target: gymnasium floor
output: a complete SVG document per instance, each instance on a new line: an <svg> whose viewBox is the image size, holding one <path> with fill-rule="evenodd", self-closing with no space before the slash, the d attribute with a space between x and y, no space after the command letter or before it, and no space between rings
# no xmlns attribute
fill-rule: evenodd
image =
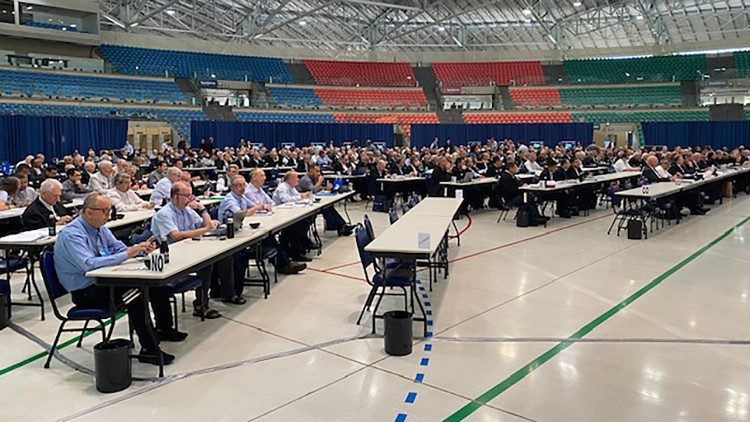
<svg viewBox="0 0 750 422"><path fill-rule="evenodd" d="M54 359L50 370L43 369L42 347L9 328L0 332L0 420L129 420L325 421L342 420L371 421L463 420L486 421L602 421L746 420L750 418L750 302L750 253L745 239L750 239L750 197L742 195L700 217L691 217L640 242L606 235L612 213L601 209L586 217L553 220L546 228L517 229L510 219L496 224L496 212L478 212L457 222L465 229L460 248L451 240L451 276L428 291L434 337L416 340L412 355L399 358L385 356L382 337L368 337L370 324L354 325L367 293L353 238L325 237L325 250L303 275L282 277L268 300L259 299L259 288L245 290L253 297L246 306L215 305L226 318L201 323L187 314L180 314L181 328L191 334L184 343L163 346L178 358L166 371L167 377L157 381L155 367L134 363L135 376L146 378L123 392L107 395L96 393L93 378ZM46 322L40 322L37 308L15 308L13 322L45 342L52 342L57 323L50 311ZM93 368L92 348L98 337L90 336L79 350L73 344L60 350L65 357L86 368ZM370 212L377 234L386 228L388 215ZM349 206L353 221L361 221L363 203ZM397 308L396 298L381 305L381 309ZM114 336L125 336L122 323Z"/></svg>

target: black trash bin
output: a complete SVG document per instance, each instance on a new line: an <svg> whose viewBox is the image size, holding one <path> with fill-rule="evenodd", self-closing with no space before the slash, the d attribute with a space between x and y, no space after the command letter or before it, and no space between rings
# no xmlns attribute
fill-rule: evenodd
<svg viewBox="0 0 750 422"><path fill-rule="evenodd" d="M8 324L8 305L9 299L7 295L3 293L0 293L0 330L4 329Z"/></svg>
<svg viewBox="0 0 750 422"><path fill-rule="evenodd" d="M412 314L405 311L389 311L384 314L384 322L385 326L384 330L385 346L385 350L388 355L401 356L409 355L412 351Z"/></svg>
<svg viewBox="0 0 750 422"><path fill-rule="evenodd" d="M108 342L101 342L94 347L94 351L96 387L99 392L105 393L109 393L121 391L129 387L132 381L132 373L130 351L132 343L127 339L115 339Z"/></svg>

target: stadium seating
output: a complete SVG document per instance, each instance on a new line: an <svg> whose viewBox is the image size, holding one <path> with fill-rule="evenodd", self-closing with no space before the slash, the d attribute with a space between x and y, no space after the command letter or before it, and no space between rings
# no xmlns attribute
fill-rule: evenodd
<svg viewBox="0 0 750 422"><path fill-rule="evenodd" d="M277 83L292 83L291 76L284 62L278 58L272 58L203 53L152 49L107 45L103 45L99 47L103 56L113 64L118 73L158 76L183 77L195 77L206 78L212 75L219 79L238 80L248 80L266 82L271 79Z"/></svg>
<svg viewBox="0 0 750 422"><path fill-rule="evenodd" d="M319 97L324 105L334 107L380 108L394 108L398 107L417 108L426 108L427 101L423 91L419 88L411 89L353 89L331 88L319 88L317 87L313 89L318 98Z"/></svg>
<svg viewBox="0 0 750 422"><path fill-rule="evenodd" d="M622 59L602 59L568 60L564 62L565 71L571 83L597 84L606 83L622 83L639 81L648 82L667 82L698 79L706 72L707 66L705 55L679 55L675 56L664 56Z"/></svg>
<svg viewBox="0 0 750 422"><path fill-rule="evenodd" d="M14 95L37 96L92 100L105 99L115 101L153 102L180 103L186 103L190 100L173 81L140 80L98 76L84 76L68 73L36 71L0 70L0 88L4 95Z"/></svg>
<svg viewBox="0 0 750 422"><path fill-rule="evenodd" d="M636 86L626 87L612 87L561 88L559 92L561 104L575 107L591 107L596 105L615 106L635 106L644 105L648 106L661 105L682 105L681 89L679 85L643 86Z"/></svg>
<svg viewBox="0 0 750 422"><path fill-rule="evenodd" d="M323 105L320 98L316 95L312 88L303 88L285 87L269 86L268 89L273 99L277 105L284 107L318 107Z"/></svg>
<svg viewBox="0 0 750 422"><path fill-rule="evenodd" d="M22 103L0 103L0 114L59 116L95 117L126 117L165 121L171 124L184 138L189 139L190 135L190 121L195 120L208 120L206 114L199 108L176 108L154 107L150 108L140 107L123 107L114 105L88 106L83 106L54 103L49 104L41 102L24 102Z"/></svg>
<svg viewBox="0 0 750 422"><path fill-rule="evenodd" d="M305 60L304 63L316 83L320 85L359 86L416 87L415 78L409 63L375 62L356 62L313 60Z"/></svg>
<svg viewBox="0 0 750 422"><path fill-rule="evenodd" d="M497 85L504 86L511 85L512 80L517 85L544 85L544 78L540 61L520 61L518 62L488 62L466 63L433 63L432 68L437 78L444 86L453 87L476 85Z"/></svg>
<svg viewBox="0 0 750 422"><path fill-rule="evenodd" d="M750 52L745 51L743 52L734 52L734 64L737 77L741 77L745 78L750 77Z"/></svg>
<svg viewBox="0 0 750 422"><path fill-rule="evenodd" d="M49 22L40 22L31 20L27 20L22 24L25 26L47 29L59 30L71 32L78 32L77 26L72 26L55 23Z"/></svg>
<svg viewBox="0 0 750 422"><path fill-rule="evenodd" d="M706 109L695 109L693 110L665 110L661 111L657 110L645 111L623 112L599 112L573 113L572 118L574 122L613 123L626 123L656 121L709 121L709 111Z"/></svg>
<svg viewBox="0 0 750 422"><path fill-rule="evenodd" d="M245 111L235 110L235 113L241 121L260 122L298 123L335 123L333 115L325 113L279 113L267 112Z"/></svg>
<svg viewBox="0 0 750 422"><path fill-rule="evenodd" d="M514 105L518 106L535 107L551 106L560 105L561 101L559 89L552 88L534 89L522 89L510 89L510 94L513 101Z"/></svg>
<svg viewBox="0 0 750 422"><path fill-rule="evenodd" d="M571 113L465 113L464 118L467 123L477 124L496 123L567 123L572 122Z"/></svg>

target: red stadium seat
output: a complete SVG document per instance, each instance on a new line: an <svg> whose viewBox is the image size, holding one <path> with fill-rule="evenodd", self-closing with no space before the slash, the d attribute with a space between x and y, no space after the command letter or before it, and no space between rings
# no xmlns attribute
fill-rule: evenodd
<svg viewBox="0 0 750 422"><path fill-rule="evenodd" d="M511 89L510 94L514 104L517 106L523 106L538 107L559 105L561 104L560 93L558 89L552 88L546 88L542 89Z"/></svg>
<svg viewBox="0 0 750 422"><path fill-rule="evenodd" d="M393 108L398 107L421 108L426 108L427 104L427 100L422 89L417 88L413 89L356 89L326 88L316 87L314 89L315 93L321 100L324 105L334 107Z"/></svg>
<svg viewBox="0 0 750 422"><path fill-rule="evenodd" d="M477 85L495 85L506 86L511 85L512 80L517 85L544 85L544 78L540 61L522 61L520 62L488 62L466 63L433 63L432 68L438 80L442 82L443 86L454 87Z"/></svg>
<svg viewBox="0 0 750 422"><path fill-rule="evenodd" d="M468 113L464 114L464 118L467 123L477 124L482 123L567 123L572 122L572 117L571 113L558 113Z"/></svg>
<svg viewBox="0 0 750 422"><path fill-rule="evenodd" d="M416 81L410 63L376 62L357 62L314 60L305 60L304 63L316 83L320 85L359 86L416 87Z"/></svg>

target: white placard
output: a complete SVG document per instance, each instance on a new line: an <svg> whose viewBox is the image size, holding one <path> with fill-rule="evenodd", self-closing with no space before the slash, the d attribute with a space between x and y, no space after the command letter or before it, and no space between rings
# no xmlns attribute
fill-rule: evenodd
<svg viewBox="0 0 750 422"><path fill-rule="evenodd" d="M456 189L455 192L455 198L463 199L464 197L464 193L463 189Z"/></svg>
<svg viewBox="0 0 750 422"><path fill-rule="evenodd" d="M148 257L149 263L148 267L150 271L157 272L163 272L165 263L165 259L164 254L155 251L151 253Z"/></svg>
<svg viewBox="0 0 750 422"><path fill-rule="evenodd" d="M417 247L420 249L430 249L430 235L429 233L419 232L418 235L418 240L417 238L418 243Z"/></svg>

